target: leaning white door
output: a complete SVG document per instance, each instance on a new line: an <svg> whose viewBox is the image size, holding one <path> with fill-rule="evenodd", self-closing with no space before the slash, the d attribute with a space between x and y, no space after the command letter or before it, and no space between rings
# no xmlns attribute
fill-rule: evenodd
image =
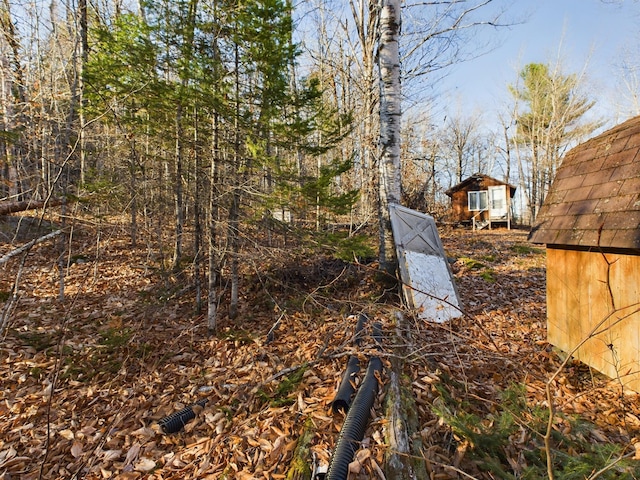
<svg viewBox="0 0 640 480"><path fill-rule="evenodd" d="M490 218L494 219L499 218L507 218L507 194L506 196L507 186L503 185L504 186L492 186L488 187L489 201L489 210Z"/></svg>
<svg viewBox="0 0 640 480"><path fill-rule="evenodd" d="M416 310L419 317L428 321L443 322L462 316L458 296L453 277L449 268L442 244L433 218L422 213L397 205L390 205L389 209L403 287L403 292L408 304Z"/></svg>

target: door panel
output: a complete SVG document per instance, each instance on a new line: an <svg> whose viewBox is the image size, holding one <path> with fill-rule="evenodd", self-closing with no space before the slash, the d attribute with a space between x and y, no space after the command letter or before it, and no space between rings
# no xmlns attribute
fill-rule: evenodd
<svg viewBox="0 0 640 480"><path fill-rule="evenodd" d="M408 304L416 310L419 317L427 321L444 322L461 316L460 304L453 277L449 268L446 256L433 218L422 213L397 205L390 205L389 209L403 287L403 292Z"/></svg>
<svg viewBox="0 0 640 480"><path fill-rule="evenodd" d="M507 186L492 186L488 187L489 197L489 208L490 218L507 218L507 194L506 196Z"/></svg>

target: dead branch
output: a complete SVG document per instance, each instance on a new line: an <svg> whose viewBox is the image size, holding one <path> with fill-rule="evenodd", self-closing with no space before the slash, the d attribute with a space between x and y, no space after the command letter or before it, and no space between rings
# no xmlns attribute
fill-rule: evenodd
<svg viewBox="0 0 640 480"><path fill-rule="evenodd" d="M35 239L8 253L0 258L0 265L1 265L7 262L12 258L28 250L37 244L42 243L55 237L62 233L61 229L55 231L41 237Z"/></svg>
<svg viewBox="0 0 640 480"><path fill-rule="evenodd" d="M27 252L23 256L19 266L11 293L10 297L7 301L0 317L0 338L4 335L5 330L8 326L11 313L13 309L17 303L19 298L19 287L20 281L24 267L27 256Z"/></svg>
<svg viewBox="0 0 640 480"><path fill-rule="evenodd" d="M12 213L51 206L57 206L61 205L67 201L66 199L51 199L47 200L36 200L14 201L0 202L0 215L6 215Z"/></svg>

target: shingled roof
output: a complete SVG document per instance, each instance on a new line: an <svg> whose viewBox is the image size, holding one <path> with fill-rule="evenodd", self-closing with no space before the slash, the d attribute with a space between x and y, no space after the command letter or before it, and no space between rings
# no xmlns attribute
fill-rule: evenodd
<svg viewBox="0 0 640 480"><path fill-rule="evenodd" d="M453 186L444 192L446 195L451 197L457 191L465 189L469 186L477 185L478 183L483 181L483 180L492 182L498 185L507 185L509 188L511 198L515 195L516 187L484 174L479 173L475 173L461 182Z"/></svg>
<svg viewBox="0 0 640 480"><path fill-rule="evenodd" d="M588 247L605 247L629 249L640 249L640 116L631 119L591 139L568 152L558 170L553 183L537 218L529 238L536 243Z"/></svg>

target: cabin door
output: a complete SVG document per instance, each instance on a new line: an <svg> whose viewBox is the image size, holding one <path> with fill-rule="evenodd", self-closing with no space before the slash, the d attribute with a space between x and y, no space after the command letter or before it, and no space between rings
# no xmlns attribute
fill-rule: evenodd
<svg viewBox="0 0 640 480"><path fill-rule="evenodd" d="M507 186L503 185L501 186L492 186L488 187L488 192L489 214L491 219L503 218L507 219Z"/></svg>

